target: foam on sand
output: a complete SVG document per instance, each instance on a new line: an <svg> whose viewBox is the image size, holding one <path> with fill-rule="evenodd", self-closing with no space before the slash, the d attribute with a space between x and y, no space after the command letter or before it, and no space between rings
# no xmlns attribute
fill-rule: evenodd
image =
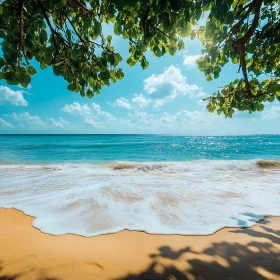
<svg viewBox="0 0 280 280"><path fill-rule="evenodd" d="M280 173L278 169L272 168L265 168L256 161L235 161L199 160L186 162L142 162L118 162L98 164L72 164L68 163L44 165L4 164L0 166L0 207L13 207L35 217L33 225L42 231L56 235L68 233L90 236L116 232L126 229L144 231L149 233L172 234L210 234L221 228L228 226L237 227L251 226L265 215L280 215L279 201L280 195Z"/></svg>

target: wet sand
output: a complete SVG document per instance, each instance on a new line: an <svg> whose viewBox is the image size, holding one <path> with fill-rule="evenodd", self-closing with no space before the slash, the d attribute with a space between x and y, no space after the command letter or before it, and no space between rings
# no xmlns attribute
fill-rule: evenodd
<svg viewBox="0 0 280 280"><path fill-rule="evenodd" d="M121 280L147 280L164 279L173 280L177 279L192 280L245 280L280 279L280 217L268 217L253 227L245 229L233 228L226 228L208 236L151 235L141 232L123 231L119 233L88 238L72 235L54 236L42 233L37 229L32 227L33 217L27 216L17 210L0 208L0 280L100 280L104 279Z"/></svg>

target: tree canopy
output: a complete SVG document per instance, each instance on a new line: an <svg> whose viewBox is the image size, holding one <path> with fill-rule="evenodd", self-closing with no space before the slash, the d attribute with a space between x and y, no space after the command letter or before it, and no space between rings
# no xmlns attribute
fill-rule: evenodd
<svg viewBox="0 0 280 280"><path fill-rule="evenodd" d="M238 64L242 78L236 79L219 89L209 97L207 107L210 112L224 113L229 118L237 110L250 112L263 110L265 102L273 102L276 98L280 101L280 9L279 0L103 0L0 0L0 33L2 52L0 60L0 79L5 79L8 84L27 87L37 70L30 64L33 59L39 62L42 70L51 66L55 75L62 76L68 83L68 89L90 98L99 93L102 87L123 78L124 74L119 65L123 58L113 48L111 35L105 37L103 33L104 24L111 23L117 36L121 36L128 41L129 57L125 60L131 67L139 62L143 70L150 65L145 55L149 51L158 57L168 54L173 55L184 48L183 38L199 38L204 46L201 57L197 62L199 68L206 76L207 81L218 78L223 67L230 62ZM200 26L200 22L205 22Z"/></svg>

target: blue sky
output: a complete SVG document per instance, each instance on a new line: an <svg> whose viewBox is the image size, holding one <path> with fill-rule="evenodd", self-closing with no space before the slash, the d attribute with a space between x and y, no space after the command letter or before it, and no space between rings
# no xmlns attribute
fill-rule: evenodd
<svg viewBox="0 0 280 280"><path fill-rule="evenodd" d="M243 134L280 133L280 107L278 101L271 104L267 104L264 112L252 114L237 112L232 119L225 119L224 116L208 113L202 98L210 95L224 85L238 77L236 65L227 65L223 70L219 79L207 83L204 74L198 70L194 60L199 56L202 46L198 40L186 40L185 50L173 56L168 55L158 58L148 54L149 68L143 71L139 64L131 68L126 63L128 42L119 37L113 36L113 42L117 51L122 54L124 61L121 66L126 76L123 80L102 89L100 95L96 95L91 99L79 97L80 95L67 90L67 83L60 77L53 75L51 67L43 71L35 65L38 72L33 78L29 89L8 85L1 79L0 84L0 133L150 133L196 135L232 135Z"/></svg>

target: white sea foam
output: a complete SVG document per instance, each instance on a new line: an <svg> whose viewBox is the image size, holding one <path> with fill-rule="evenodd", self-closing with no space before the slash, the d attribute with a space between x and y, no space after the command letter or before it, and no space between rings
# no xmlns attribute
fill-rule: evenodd
<svg viewBox="0 0 280 280"><path fill-rule="evenodd" d="M0 165L0 207L13 207L35 217L33 225L42 231L56 235L67 233L79 234L85 236L93 236L120 231L124 229L135 230L142 230L150 233L173 234L209 234L225 226L251 226L265 215L280 215L280 169L259 168L254 161L216 161L198 160L200 161L182 162L144 163L122 162L95 164L65 164L39 165L8 164Z"/></svg>

